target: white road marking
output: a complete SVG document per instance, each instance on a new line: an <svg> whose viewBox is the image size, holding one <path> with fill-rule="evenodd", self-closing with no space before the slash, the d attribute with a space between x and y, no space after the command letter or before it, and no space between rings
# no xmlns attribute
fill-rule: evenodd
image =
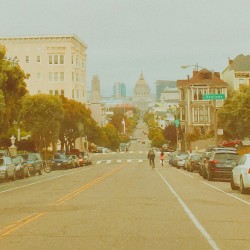
<svg viewBox="0 0 250 250"><path fill-rule="evenodd" d="M143 162L143 160L138 160L139 163Z"/></svg>
<svg viewBox="0 0 250 250"><path fill-rule="evenodd" d="M117 160L117 163L121 163L123 161L121 160Z"/></svg>
<svg viewBox="0 0 250 250"><path fill-rule="evenodd" d="M206 230L195 216L185 203L175 191L174 189L167 181L157 169L156 170L164 182L168 187L173 194L177 199L180 204L189 217L196 227L207 240L211 247L215 250L219 250L219 248L216 243Z"/></svg>
<svg viewBox="0 0 250 250"><path fill-rule="evenodd" d="M111 160L107 160L107 164L111 163Z"/></svg>
<svg viewBox="0 0 250 250"><path fill-rule="evenodd" d="M100 164L101 162L102 161L97 161L96 164Z"/></svg>
<svg viewBox="0 0 250 250"><path fill-rule="evenodd" d="M132 160L130 159L128 160L126 161L128 162L132 162Z"/></svg>
<svg viewBox="0 0 250 250"><path fill-rule="evenodd" d="M199 181L206 185L212 188L225 194L242 202L248 205L250 205L250 202L244 200L232 194L226 192L214 186L203 181Z"/></svg>
<svg viewBox="0 0 250 250"><path fill-rule="evenodd" d="M178 169L176 169L176 170L185 175L191 178L193 178L195 177L191 175L182 171Z"/></svg>

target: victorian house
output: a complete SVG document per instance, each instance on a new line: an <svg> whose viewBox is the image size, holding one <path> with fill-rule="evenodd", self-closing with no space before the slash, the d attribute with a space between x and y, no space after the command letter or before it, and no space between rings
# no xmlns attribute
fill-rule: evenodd
<svg viewBox="0 0 250 250"><path fill-rule="evenodd" d="M180 120L180 124L185 135L196 132L199 130L201 134L206 134L212 131L216 131L215 136L215 145L217 138L217 110L223 105L224 99L227 95L227 83L220 78L220 72L213 72L206 69L203 69L199 71L193 71L193 75L190 79L189 77L185 80L177 80L177 87L180 92L179 110ZM215 99L214 94L218 94Z"/></svg>

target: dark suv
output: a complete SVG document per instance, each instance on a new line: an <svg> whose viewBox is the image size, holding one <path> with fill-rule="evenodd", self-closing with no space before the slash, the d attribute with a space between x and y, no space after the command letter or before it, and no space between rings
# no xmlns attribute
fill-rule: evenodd
<svg viewBox="0 0 250 250"><path fill-rule="evenodd" d="M229 179L231 178L232 168L236 166L239 159L239 156L237 152L233 151L229 151L218 150L220 151L215 151L211 153L210 159L205 163L203 170L203 178L206 179L206 178L210 181L214 179L215 178L224 178Z"/></svg>

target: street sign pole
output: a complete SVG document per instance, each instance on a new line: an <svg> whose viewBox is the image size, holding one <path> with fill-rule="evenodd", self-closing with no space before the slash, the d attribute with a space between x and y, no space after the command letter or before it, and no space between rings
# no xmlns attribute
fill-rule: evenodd
<svg viewBox="0 0 250 250"><path fill-rule="evenodd" d="M215 141L216 146L215 144L216 147L217 145L217 139L218 141L217 136L217 113L216 104L216 100L224 100L225 98L225 94L203 94L203 100L213 100L214 102L214 115L215 113L214 121L214 125Z"/></svg>

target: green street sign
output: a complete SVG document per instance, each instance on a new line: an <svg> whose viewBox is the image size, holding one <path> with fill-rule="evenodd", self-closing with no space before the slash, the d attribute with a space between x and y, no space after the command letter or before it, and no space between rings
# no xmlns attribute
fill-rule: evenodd
<svg viewBox="0 0 250 250"><path fill-rule="evenodd" d="M225 98L225 94L203 94L203 100L224 100Z"/></svg>
<svg viewBox="0 0 250 250"><path fill-rule="evenodd" d="M174 122L176 127L180 126L179 125L179 120L177 118Z"/></svg>

